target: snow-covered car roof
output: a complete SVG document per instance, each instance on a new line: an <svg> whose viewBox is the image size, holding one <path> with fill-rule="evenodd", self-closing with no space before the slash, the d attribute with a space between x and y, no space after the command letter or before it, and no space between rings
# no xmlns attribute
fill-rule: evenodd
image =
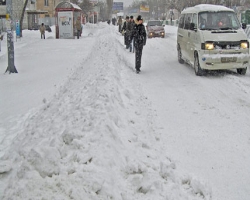
<svg viewBox="0 0 250 200"><path fill-rule="evenodd" d="M211 12L215 11L213 12L218 11L229 11L234 12L234 10L226 7L224 6L219 5L205 4L201 4L197 5L193 7L189 7L183 10L182 13L182 14L185 13L189 13L205 11L213 11Z"/></svg>

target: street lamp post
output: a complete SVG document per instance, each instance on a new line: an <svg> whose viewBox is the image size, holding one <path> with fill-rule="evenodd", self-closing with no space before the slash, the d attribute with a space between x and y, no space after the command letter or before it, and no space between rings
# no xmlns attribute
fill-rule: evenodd
<svg viewBox="0 0 250 200"><path fill-rule="evenodd" d="M8 66L5 73L8 71L10 73L18 73L15 67L14 62L14 49L13 34L13 30L12 32L13 26L12 8L12 0L7 0L6 3L6 14L7 12L6 19L6 23L7 35L7 39L8 57Z"/></svg>

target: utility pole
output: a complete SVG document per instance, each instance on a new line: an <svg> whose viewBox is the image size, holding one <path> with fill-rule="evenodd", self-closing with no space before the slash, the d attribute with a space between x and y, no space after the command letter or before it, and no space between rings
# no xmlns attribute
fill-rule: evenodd
<svg viewBox="0 0 250 200"><path fill-rule="evenodd" d="M6 74L7 70L9 73L18 73L15 67L14 62L14 49L13 32L13 25L12 8L12 0L7 0L6 3L6 23L7 35L7 39L8 57L8 66L5 72Z"/></svg>

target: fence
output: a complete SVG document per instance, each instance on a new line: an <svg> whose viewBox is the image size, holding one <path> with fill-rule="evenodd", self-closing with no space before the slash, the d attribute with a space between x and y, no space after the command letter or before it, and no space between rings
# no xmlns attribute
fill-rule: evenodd
<svg viewBox="0 0 250 200"><path fill-rule="evenodd" d="M41 23L45 23L43 24L51 26L55 25L55 18L53 17L47 17L45 18L39 18L38 20L38 24L40 27ZM0 34L6 31L6 19L4 18L0 18ZM28 26L26 22L26 25L24 21L23 25L23 29L28 29ZM14 28L15 30L15 25L13 26Z"/></svg>
<svg viewBox="0 0 250 200"><path fill-rule="evenodd" d="M40 18L38 19L39 23L39 24L44 23L46 25L52 26L55 25L55 18L53 17L46 17L44 18Z"/></svg>

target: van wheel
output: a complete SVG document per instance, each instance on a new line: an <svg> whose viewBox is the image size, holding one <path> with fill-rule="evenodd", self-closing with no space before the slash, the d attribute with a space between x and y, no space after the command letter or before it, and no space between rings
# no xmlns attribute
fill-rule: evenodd
<svg viewBox="0 0 250 200"><path fill-rule="evenodd" d="M198 76L202 76L204 72L203 71L200 67L199 60L197 52L194 56L194 66L195 74Z"/></svg>
<svg viewBox="0 0 250 200"><path fill-rule="evenodd" d="M178 50L177 48L178 54L178 60L180 64L183 64L184 62L183 58L182 60L182 55L180 46L178 44Z"/></svg>
<svg viewBox="0 0 250 200"><path fill-rule="evenodd" d="M239 68L241 69L237 69L237 73L243 75L245 75L247 70L247 68Z"/></svg>

